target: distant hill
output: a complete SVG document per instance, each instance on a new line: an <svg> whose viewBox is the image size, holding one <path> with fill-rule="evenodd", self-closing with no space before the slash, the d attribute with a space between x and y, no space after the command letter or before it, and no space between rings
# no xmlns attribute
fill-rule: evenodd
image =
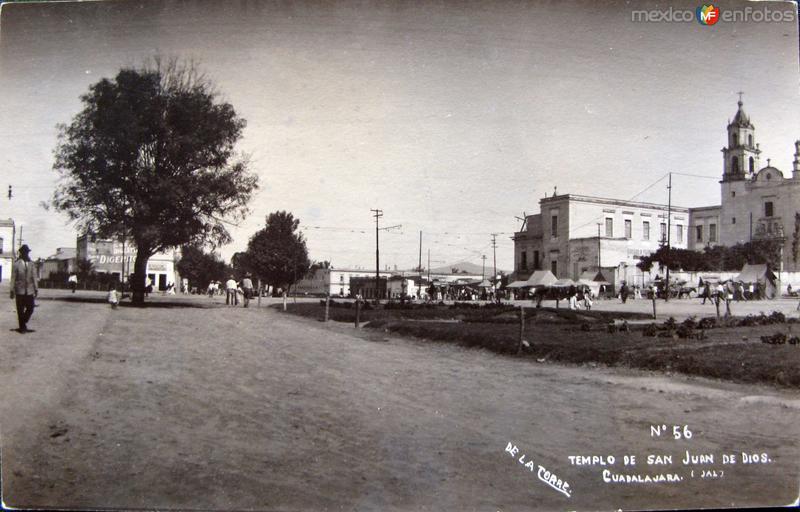
<svg viewBox="0 0 800 512"><path fill-rule="evenodd" d="M432 273L451 273L456 268L458 273L462 273L474 275L482 275L482 265L468 262L460 262L454 264L430 269ZM490 276L493 270L492 264L487 263L486 268L486 275ZM504 271L498 267L498 273L502 272Z"/></svg>

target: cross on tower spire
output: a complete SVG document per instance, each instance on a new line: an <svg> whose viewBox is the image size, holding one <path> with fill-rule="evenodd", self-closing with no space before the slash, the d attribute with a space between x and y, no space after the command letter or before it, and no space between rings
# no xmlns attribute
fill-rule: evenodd
<svg viewBox="0 0 800 512"><path fill-rule="evenodd" d="M737 93L739 97L738 104L741 107L743 104L742 99L742 95L745 93L742 91L738 91Z"/></svg>

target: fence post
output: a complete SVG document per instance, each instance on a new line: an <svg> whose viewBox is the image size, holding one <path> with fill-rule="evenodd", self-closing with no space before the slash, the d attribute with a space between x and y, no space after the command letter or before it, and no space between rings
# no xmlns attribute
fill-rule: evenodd
<svg viewBox="0 0 800 512"><path fill-rule="evenodd" d="M655 292L652 297L653 316L654 321L656 318L656 297Z"/></svg>
<svg viewBox="0 0 800 512"><path fill-rule="evenodd" d="M262 286L261 281L259 278L257 282L258 283L257 288L258 297L257 298L257 307L259 307L260 309L261 304Z"/></svg>
<svg viewBox="0 0 800 512"><path fill-rule="evenodd" d="M286 311L287 309L287 292L285 291L283 291L283 311Z"/></svg>
<svg viewBox="0 0 800 512"><path fill-rule="evenodd" d="M717 295L714 300L716 311L716 317L719 322L720 319L720 309L719 302L720 300L719 295Z"/></svg>
<svg viewBox="0 0 800 512"><path fill-rule="evenodd" d="M362 302L358 299L356 299L356 303L355 322L355 327L357 330L360 326L360 302Z"/></svg>
<svg viewBox="0 0 800 512"><path fill-rule="evenodd" d="M525 318L524 311L524 306L520 304L519 311L519 317L520 321L519 332L519 338L517 354L521 354L523 345L524 327Z"/></svg>
<svg viewBox="0 0 800 512"><path fill-rule="evenodd" d="M328 322L329 320L329 313L330 299L330 295L328 294L327 293L325 303L325 307L324 322Z"/></svg>

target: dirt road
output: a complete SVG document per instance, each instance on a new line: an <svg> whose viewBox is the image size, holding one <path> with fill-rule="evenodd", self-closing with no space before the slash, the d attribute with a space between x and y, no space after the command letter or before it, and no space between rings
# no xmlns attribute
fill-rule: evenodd
<svg viewBox="0 0 800 512"><path fill-rule="evenodd" d="M37 332L23 336L9 330L14 327L13 302L4 300L0 322L0 376L3 386L0 408L3 501L10 506L306 510L533 510L665 508L786 504L796 500L800 486L800 396L768 388L614 370L537 364L450 345L386 338L379 333L354 333L349 325L327 325L261 309L226 308L203 298L185 300L182 307L168 307L157 297L152 308L111 310L106 304L49 300L46 292L30 324ZM618 474L675 475L681 482L645 483L605 483L603 469L609 479ZM615 456L613 465L577 465L577 456ZM714 456L714 463L682 465L687 448L692 455ZM673 455L672 464L647 465L647 455ZM692 439L674 440L672 425L687 425ZM742 464L742 453L764 455L769 462ZM556 476L551 486L539 479L539 466ZM651 425L668 427L659 438L651 435ZM721 464L723 454L736 454L736 464ZM624 455L636 455L636 466L623 466ZM510 442L519 449L513 455L506 450Z"/></svg>

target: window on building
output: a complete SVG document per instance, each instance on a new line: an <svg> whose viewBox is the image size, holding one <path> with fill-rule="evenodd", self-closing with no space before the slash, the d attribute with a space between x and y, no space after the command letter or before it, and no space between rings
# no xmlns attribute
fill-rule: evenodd
<svg viewBox="0 0 800 512"><path fill-rule="evenodd" d="M540 260L539 251L534 251L533 256L533 266L534 270L539 270L540 264Z"/></svg>
<svg viewBox="0 0 800 512"><path fill-rule="evenodd" d="M730 147L735 147L736 145L736 136L735 132L732 132L730 135Z"/></svg>
<svg viewBox="0 0 800 512"><path fill-rule="evenodd" d="M750 135L748 135L748 146L751 147L753 146L753 138L752 134ZM752 157L751 160L752 162Z"/></svg>
<svg viewBox="0 0 800 512"><path fill-rule="evenodd" d="M2 237L0 237L0 253L1 255L4 251L4 241Z"/></svg>
<svg viewBox="0 0 800 512"><path fill-rule="evenodd" d="M733 173L739 173L740 170L739 165L739 161L737 156L732 157L732 163L731 168Z"/></svg>
<svg viewBox="0 0 800 512"><path fill-rule="evenodd" d="M736 217L732 217L732 224L736 224Z"/></svg>
<svg viewBox="0 0 800 512"><path fill-rule="evenodd" d="M650 222L648 221L643 221L643 240L649 240L650 238Z"/></svg>
<svg viewBox="0 0 800 512"><path fill-rule="evenodd" d="M551 272L556 276L558 276L558 264L557 260L553 259L555 260L551 260Z"/></svg>
<svg viewBox="0 0 800 512"><path fill-rule="evenodd" d="M765 202L764 206L765 216L768 217L772 217L774 214L773 202L769 201Z"/></svg>
<svg viewBox="0 0 800 512"><path fill-rule="evenodd" d="M677 243L683 243L683 226L679 224L677 225L676 226L676 237Z"/></svg>
<svg viewBox="0 0 800 512"><path fill-rule="evenodd" d="M750 173L753 173L755 170L754 158L750 156L749 161L749 169Z"/></svg>
<svg viewBox="0 0 800 512"><path fill-rule="evenodd" d="M613 219L611 218L606 218L605 221L605 236L608 237L613 237Z"/></svg>
<svg viewBox="0 0 800 512"><path fill-rule="evenodd" d="M660 240L662 241L666 241L667 237L667 227L666 223L662 222L661 224L660 222Z"/></svg>
<svg viewBox="0 0 800 512"><path fill-rule="evenodd" d="M624 222L625 238L630 239L632 238L632 221L629 219L625 219Z"/></svg>
<svg viewBox="0 0 800 512"><path fill-rule="evenodd" d="M734 197L736 196L736 192L735 191L731 191L731 196Z"/></svg>
<svg viewBox="0 0 800 512"><path fill-rule="evenodd" d="M553 237L557 237L558 235L558 216L556 215L552 215L551 218L551 236Z"/></svg>
<svg viewBox="0 0 800 512"><path fill-rule="evenodd" d="M709 227L709 242L715 242L717 241L716 232L716 224L710 224Z"/></svg>
<svg viewBox="0 0 800 512"><path fill-rule="evenodd" d="M527 268L527 255L526 251L522 251L520 257L520 270L526 270Z"/></svg>
<svg viewBox="0 0 800 512"><path fill-rule="evenodd" d="M703 227L704 226L700 225L696 227L696 241L698 242L702 242L703 240Z"/></svg>

